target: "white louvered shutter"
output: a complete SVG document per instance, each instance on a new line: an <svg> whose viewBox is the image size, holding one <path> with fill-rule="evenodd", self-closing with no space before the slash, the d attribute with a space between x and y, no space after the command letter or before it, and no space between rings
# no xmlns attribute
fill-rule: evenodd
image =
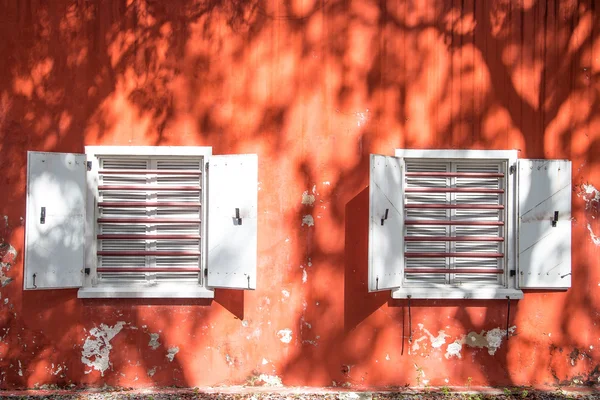
<svg viewBox="0 0 600 400"><path fill-rule="evenodd" d="M397 288L402 286L404 261L402 245L403 223L402 159L394 157L370 154L369 212L369 225L368 286L370 292Z"/></svg>
<svg viewBox="0 0 600 400"><path fill-rule="evenodd" d="M166 281L177 281L200 282L201 258L201 229L202 157L135 157L111 156L99 158L100 163L98 192L99 196L98 209L97 279L100 284L154 284Z"/></svg>
<svg viewBox="0 0 600 400"><path fill-rule="evenodd" d="M28 152L25 255L24 266L24 289L53 289L81 287L83 283L85 252L86 183L86 156L81 154Z"/></svg>
<svg viewBox="0 0 600 400"><path fill-rule="evenodd" d="M518 279L520 288L543 289L566 289L571 287L571 198L572 194L571 183L571 162L566 160L539 160L519 159L518 164L519 200Z"/></svg>
<svg viewBox="0 0 600 400"><path fill-rule="evenodd" d="M406 262L405 286L424 287L434 287L442 285L503 286L505 267L505 237L506 205L505 179L506 163L486 160L468 161L427 160L423 159L406 159L405 235L404 244Z"/></svg>
<svg viewBox="0 0 600 400"><path fill-rule="evenodd" d="M208 255L208 274L207 283L209 287L238 289L256 289L257 255L257 206L258 184L258 157L254 154L242 154L238 155L230 155L212 156L209 161L208 178Z"/></svg>

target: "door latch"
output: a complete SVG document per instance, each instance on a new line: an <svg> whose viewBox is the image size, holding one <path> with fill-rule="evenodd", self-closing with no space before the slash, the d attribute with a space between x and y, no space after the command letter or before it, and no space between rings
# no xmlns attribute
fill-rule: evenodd
<svg viewBox="0 0 600 400"><path fill-rule="evenodd" d="M46 207L41 207L40 222L40 224L45 224L46 220Z"/></svg>

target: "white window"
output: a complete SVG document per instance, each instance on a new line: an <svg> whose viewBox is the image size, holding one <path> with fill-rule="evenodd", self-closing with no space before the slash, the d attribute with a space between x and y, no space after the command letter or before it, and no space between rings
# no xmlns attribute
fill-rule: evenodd
<svg viewBox="0 0 600 400"><path fill-rule="evenodd" d="M78 297L214 297L214 288L255 289L256 283L257 156L253 155L212 156L211 147L126 147L86 146L86 155L29 152L24 289L48 289L79 287Z"/></svg>
<svg viewBox="0 0 600 400"><path fill-rule="evenodd" d="M522 289L566 289L570 287L571 261L570 251L571 163L563 160L533 160L517 159L517 151L397 150L395 157L371 155L370 176L369 287L370 291L391 290L394 298L429 298L522 299Z"/></svg>

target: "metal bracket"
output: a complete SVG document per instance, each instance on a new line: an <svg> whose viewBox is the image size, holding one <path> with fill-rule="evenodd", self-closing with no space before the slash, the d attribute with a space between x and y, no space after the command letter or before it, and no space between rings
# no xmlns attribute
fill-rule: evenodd
<svg viewBox="0 0 600 400"><path fill-rule="evenodd" d="M516 270L510 270L509 272L509 276L512 277L516 276Z"/></svg>
<svg viewBox="0 0 600 400"><path fill-rule="evenodd" d="M33 277L33 288L36 289L37 287L36 282L35 284L37 274L35 272L32 277Z"/></svg>
<svg viewBox="0 0 600 400"><path fill-rule="evenodd" d="M559 211L554 211L554 216L551 222L553 228L557 226L557 222L559 217Z"/></svg>
<svg viewBox="0 0 600 400"><path fill-rule="evenodd" d="M91 161L87 161L86 163L87 171L91 171L92 169L92 163Z"/></svg>
<svg viewBox="0 0 600 400"><path fill-rule="evenodd" d="M516 172L516 165L512 164L514 165L511 165L509 169L509 173L512 174Z"/></svg>
<svg viewBox="0 0 600 400"><path fill-rule="evenodd" d="M45 224L46 220L46 207L41 207L40 222L40 224Z"/></svg>
<svg viewBox="0 0 600 400"><path fill-rule="evenodd" d="M382 227L384 225L384 221L388 219L388 217L389 209L386 208L385 214L383 218L381 219L381 223Z"/></svg>
<svg viewBox="0 0 600 400"><path fill-rule="evenodd" d="M234 223L234 225L242 225L242 219L240 216L240 210L239 208L235 208L235 217L233 217Z"/></svg>
<svg viewBox="0 0 600 400"><path fill-rule="evenodd" d="M84 271L85 275L90 275L91 271L92 270L88 267L84 268Z"/></svg>

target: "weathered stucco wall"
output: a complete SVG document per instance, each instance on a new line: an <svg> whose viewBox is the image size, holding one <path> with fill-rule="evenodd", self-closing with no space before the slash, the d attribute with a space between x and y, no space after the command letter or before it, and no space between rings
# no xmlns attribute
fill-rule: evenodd
<svg viewBox="0 0 600 400"><path fill-rule="evenodd" d="M0 11L0 388L107 384L112 386L268 384L369 387L416 385L457 385L592 384L600 379L600 278L598 205L600 200L600 14L592 1L407 1L212 1L17 1L1 0ZM90 145L210 145L215 153L259 153L259 290L244 293L219 289L215 301L129 300L78 300L74 290L27 292L22 291L26 164L26 150L81 152ZM412 311L413 343L409 345L406 303L390 301L390 293L367 294L366 283L368 207L368 154L393 154L393 148L438 148L519 149L521 158L567 158L573 161L573 288L566 292L530 292L511 308L511 340L503 338L507 313L506 301L414 301Z"/></svg>

